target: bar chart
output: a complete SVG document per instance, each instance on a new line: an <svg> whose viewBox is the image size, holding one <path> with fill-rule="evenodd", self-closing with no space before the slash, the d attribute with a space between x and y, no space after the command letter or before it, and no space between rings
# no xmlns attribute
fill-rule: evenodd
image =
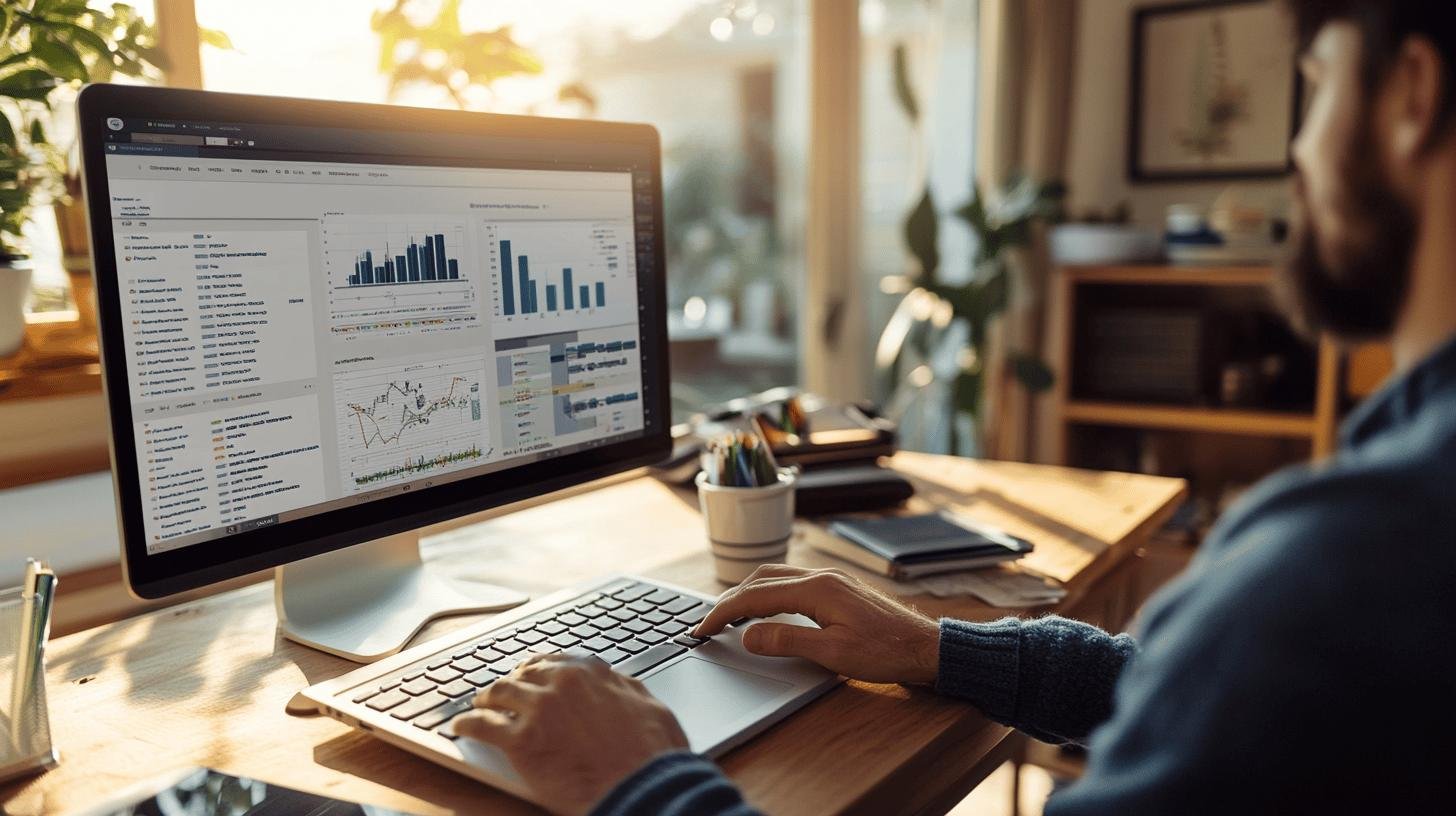
<svg viewBox="0 0 1456 816"><path fill-rule="evenodd" d="M486 223L480 229L481 252L492 283L494 315L505 323L519 325L518 333L539 333L553 327L564 330L618 324L635 319L636 297L630 221L522 221Z"/></svg>
<svg viewBox="0 0 1456 816"><path fill-rule="evenodd" d="M406 216L339 215L324 218L321 232L324 258L330 283L329 294L331 329L337 335L350 339L375 334L393 335L426 333L435 330L467 327L478 322L478 287L465 261L464 221L447 217L413 218Z"/></svg>
<svg viewBox="0 0 1456 816"><path fill-rule="evenodd" d="M425 234L422 240L411 239L399 253L392 253L387 241L381 263L377 262L372 249L367 249L356 259L354 272L350 274L346 286L351 287L379 285L420 283L459 279L459 260L455 257L448 257L445 248L445 237L443 233Z"/></svg>

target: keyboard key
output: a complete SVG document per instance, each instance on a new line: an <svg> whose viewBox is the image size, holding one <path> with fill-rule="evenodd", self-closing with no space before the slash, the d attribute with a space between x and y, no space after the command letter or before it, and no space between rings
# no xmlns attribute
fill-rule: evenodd
<svg viewBox="0 0 1456 816"><path fill-rule="evenodd" d="M377 711L386 711L407 701L415 699L398 688L373 697L366 702L367 706Z"/></svg>
<svg viewBox="0 0 1456 816"><path fill-rule="evenodd" d="M379 686L382 691L387 691L398 686L403 682L401 677L389 678L381 681Z"/></svg>
<svg viewBox="0 0 1456 816"><path fill-rule="evenodd" d="M547 640L545 640L529 647L526 654L527 656L535 654L553 654L559 652L561 648Z"/></svg>
<svg viewBox="0 0 1456 816"><path fill-rule="evenodd" d="M610 611L609 616L617 621L622 622L638 619L638 613L632 611L624 607Z"/></svg>
<svg viewBox="0 0 1456 816"><path fill-rule="evenodd" d="M443 668L433 670L427 673L425 678L439 684L447 683L461 677L463 673L447 666Z"/></svg>
<svg viewBox="0 0 1456 816"><path fill-rule="evenodd" d="M635 676L648 670L687 651L686 647L677 644L665 643L653 647L618 664L614 665L613 669L629 676Z"/></svg>
<svg viewBox="0 0 1456 816"><path fill-rule="evenodd" d="M672 620L673 617L655 610L642 614L641 619L654 625L658 625L666 623Z"/></svg>
<svg viewBox="0 0 1456 816"><path fill-rule="evenodd" d="M465 675L462 679L478 689L487 686L500 676L487 667Z"/></svg>
<svg viewBox="0 0 1456 816"><path fill-rule="evenodd" d="M676 600L681 597L677 593L662 589L658 589L643 598L647 602L659 606Z"/></svg>
<svg viewBox="0 0 1456 816"><path fill-rule="evenodd" d="M465 657L473 653L475 649L474 645L468 645L452 653L452 658L457 660Z"/></svg>
<svg viewBox="0 0 1456 816"><path fill-rule="evenodd" d="M621 627L635 634L640 634L653 629L653 625L643 620L631 620L623 623Z"/></svg>
<svg viewBox="0 0 1456 816"><path fill-rule="evenodd" d="M626 608L639 615L643 615L651 612L656 609L653 605L641 600L637 600L627 604Z"/></svg>
<svg viewBox="0 0 1456 816"><path fill-rule="evenodd" d="M477 658L488 664L500 660L507 655L487 646L477 649L476 654Z"/></svg>
<svg viewBox="0 0 1456 816"><path fill-rule="evenodd" d="M597 657L611 664L617 664L627 659L631 656L629 653L617 648L611 648L598 654Z"/></svg>
<svg viewBox="0 0 1456 816"><path fill-rule="evenodd" d="M431 691L438 686L435 682L426 677L423 677L409 682L400 687L404 692L412 696L418 696L427 692Z"/></svg>
<svg viewBox="0 0 1456 816"><path fill-rule="evenodd" d="M418 667L402 675L402 680L406 682L417 679L423 676L427 669L424 667Z"/></svg>
<svg viewBox="0 0 1456 816"><path fill-rule="evenodd" d="M488 666L489 670L499 675L507 675L521 662L521 660L513 655L492 663Z"/></svg>
<svg viewBox="0 0 1456 816"><path fill-rule="evenodd" d="M436 692L416 698L412 698L405 703L395 707L390 712L391 716L401 720L408 721L447 702L448 698Z"/></svg>
<svg viewBox="0 0 1456 816"><path fill-rule="evenodd" d="M516 640L529 646L533 646L545 640L547 636L539 632L533 631L524 631L518 633L515 637Z"/></svg>
<svg viewBox="0 0 1456 816"><path fill-rule="evenodd" d="M633 633L623 628L614 628L603 633L603 637L615 643L632 638Z"/></svg>
<svg viewBox="0 0 1456 816"><path fill-rule="evenodd" d="M575 627L587 622L587 618L574 611L567 612L557 616L556 620L568 627Z"/></svg>
<svg viewBox="0 0 1456 816"><path fill-rule="evenodd" d="M463 677L440 687L437 692L449 698L456 698L468 694L473 695L477 690L476 686Z"/></svg>
<svg viewBox="0 0 1456 816"><path fill-rule="evenodd" d="M352 698L352 702L357 703L363 703L367 700L383 692L378 686L371 685L363 689Z"/></svg>
<svg viewBox="0 0 1456 816"><path fill-rule="evenodd" d="M655 588L649 585L640 583L636 583L628 587L613 593L613 597L625 602L633 602L652 592Z"/></svg>
<svg viewBox="0 0 1456 816"><path fill-rule="evenodd" d="M513 638L505 638L507 639L497 641L492 645L495 650L505 654L514 654L521 651L525 648L525 644Z"/></svg>
<svg viewBox="0 0 1456 816"><path fill-rule="evenodd" d="M463 713L470 711L473 707L473 700L469 697L465 697L450 702L414 719L412 724L426 730L439 728Z"/></svg>
<svg viewBox="0 0 1456 816"><path fill-rule="evenodd" d="M596 605L608 611L618 609L624 606L623 602L614 598L604 597L595 602Z"/></svg>
<svg viewBox="0 0 1456 816"><path fill-rule="evenodd" d="M547 641L563 649L569 648L578 644L582 639L569 632L564 632L560 634L554 635Z"/></svg>
<svg viewBox="0 0 1456 816"><path fill-rule="evenodd" d="M461 672L468 673L476 670L486 665L488 661L478 658L473 654L452 661L451 667Z"/></svg>
<svg viewBox="0 0 1456 816"><path fill-rule="evenodd" d="M707 604L699 604L677 616L677 620L687 626L693 626L702 621L706 616L712 607Z"/></svg>
<svg viewBox="0 0 1456 816"><path fill-rule="evenodd" d="M448 665L453 658L448 655L441 655L427 662L427 669L430 670L438 669Z"/></svg>
<svg viewBox="0 0 1456 816"><path fill-rule="evenodd" d="M669 636L673 636L685 631L686 627L681 623L675 620L670 620L669 622L656 626L655 629Z"/></svg>
<svg viewBox="0 0 1456 816"><path fill-rule="evenodd" d="M667 640L669 636L655 629L651 629L636 635L636 639L649 644L657 644Z"/></svg>
<svg viewBox="0 0 1456 816"><path fill-rule="evenodd" d="M599 636L602 630L589 624L585 624L574 627L570 630L571 634L582 640L586 640Z"/></svg>
<svg viewBox="0 0 1456 816"><path fill-rule="evenodd" d="M613 647L614 642L603 637L599 636L583 641L579 646L591 652L599 654L604 651Z"/></svg>
<svg viewBox="0 0 1456 816"><path fill-rule="evenodd" d="M472 709L473 705L472 698L466 697L445 704L416 718L412 722L415 726L428 730L442 725L455 717Z"/></svg>
<svg viewBox="0 0 1456 816"><path fill-rule="evenodd" d="M691 598L683 597L660 606L660 610L665 613L671 615L679 615L696 606L701 602Z"/></svg>
<svg viewBox="0 0 1456 816"><path fill-rule="evenodd" d="M707 642L708 638L699 638L683 633L672 638L672 642L691 648L695 648L697 646Z"/></svg>
<svg viewBox="0 0 1456 816"><path fill-rule="evenodd" d="M536 630L549 637L565 632L568 627L564 624L555 620L544 622L537 626Z"/></svg>
<svg viewBox="0 0 1456 816"><path fill-rule="evenodd" d="M593 604L587 604L580 607L576 610L579 614L589 619L595 619L605 615L608 610L600 606Z"/></svg>
<svg viewBox="0 0 1456 816"><path fill-rule="evenodd" d="M616 647L633 655L647 649L649 644L634 638L619 642Z"/></svg>

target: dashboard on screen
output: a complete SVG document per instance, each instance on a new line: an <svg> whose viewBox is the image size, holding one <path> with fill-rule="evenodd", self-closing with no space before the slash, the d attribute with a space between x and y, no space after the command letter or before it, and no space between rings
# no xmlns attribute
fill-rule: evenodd
<svg viewBox="0 0 1456 816"><path fill-rule="evenodd" d="M569 149L472 137L448 160L400 152L420 135L209 121L118 117L106 118L105 170L145 549L151 555L202 545L211 540L643 436L659 422L644 394L648 332L642 317L655 245L652 156L626 150L575 159Z"/></svg>

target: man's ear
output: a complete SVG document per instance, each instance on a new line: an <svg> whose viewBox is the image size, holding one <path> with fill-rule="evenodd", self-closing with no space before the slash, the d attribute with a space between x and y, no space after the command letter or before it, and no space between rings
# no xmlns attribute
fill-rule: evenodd
<svg viewBox="0 0 1456 816"><path fill-rule="evenodd" d="M1390 105L1387 109L1391 116L1390 148L1396 161L1408 165L1417 160L1423 152L1433 145L1441 125L1442 99L1452 90L1446 87L1444 66L1441 54L1429 40L1422 36L1411 36L1405 40L1391 67L1386 85Z"/></svg>

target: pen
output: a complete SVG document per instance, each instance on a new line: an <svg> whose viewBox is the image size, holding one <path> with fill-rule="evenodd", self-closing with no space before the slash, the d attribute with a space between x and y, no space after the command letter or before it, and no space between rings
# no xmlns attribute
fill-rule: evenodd
<svg viewBox="0 0 1456 816"><path fill-rule="evenodd" d="M43 669L44 648L50 630L50 613L57 579L49 565L28 558L23 588L20 633L12 689L11 717L12 727L12 742L18 751L24 751L28 733L26 712L34 698L37 679Z"/></svg>

